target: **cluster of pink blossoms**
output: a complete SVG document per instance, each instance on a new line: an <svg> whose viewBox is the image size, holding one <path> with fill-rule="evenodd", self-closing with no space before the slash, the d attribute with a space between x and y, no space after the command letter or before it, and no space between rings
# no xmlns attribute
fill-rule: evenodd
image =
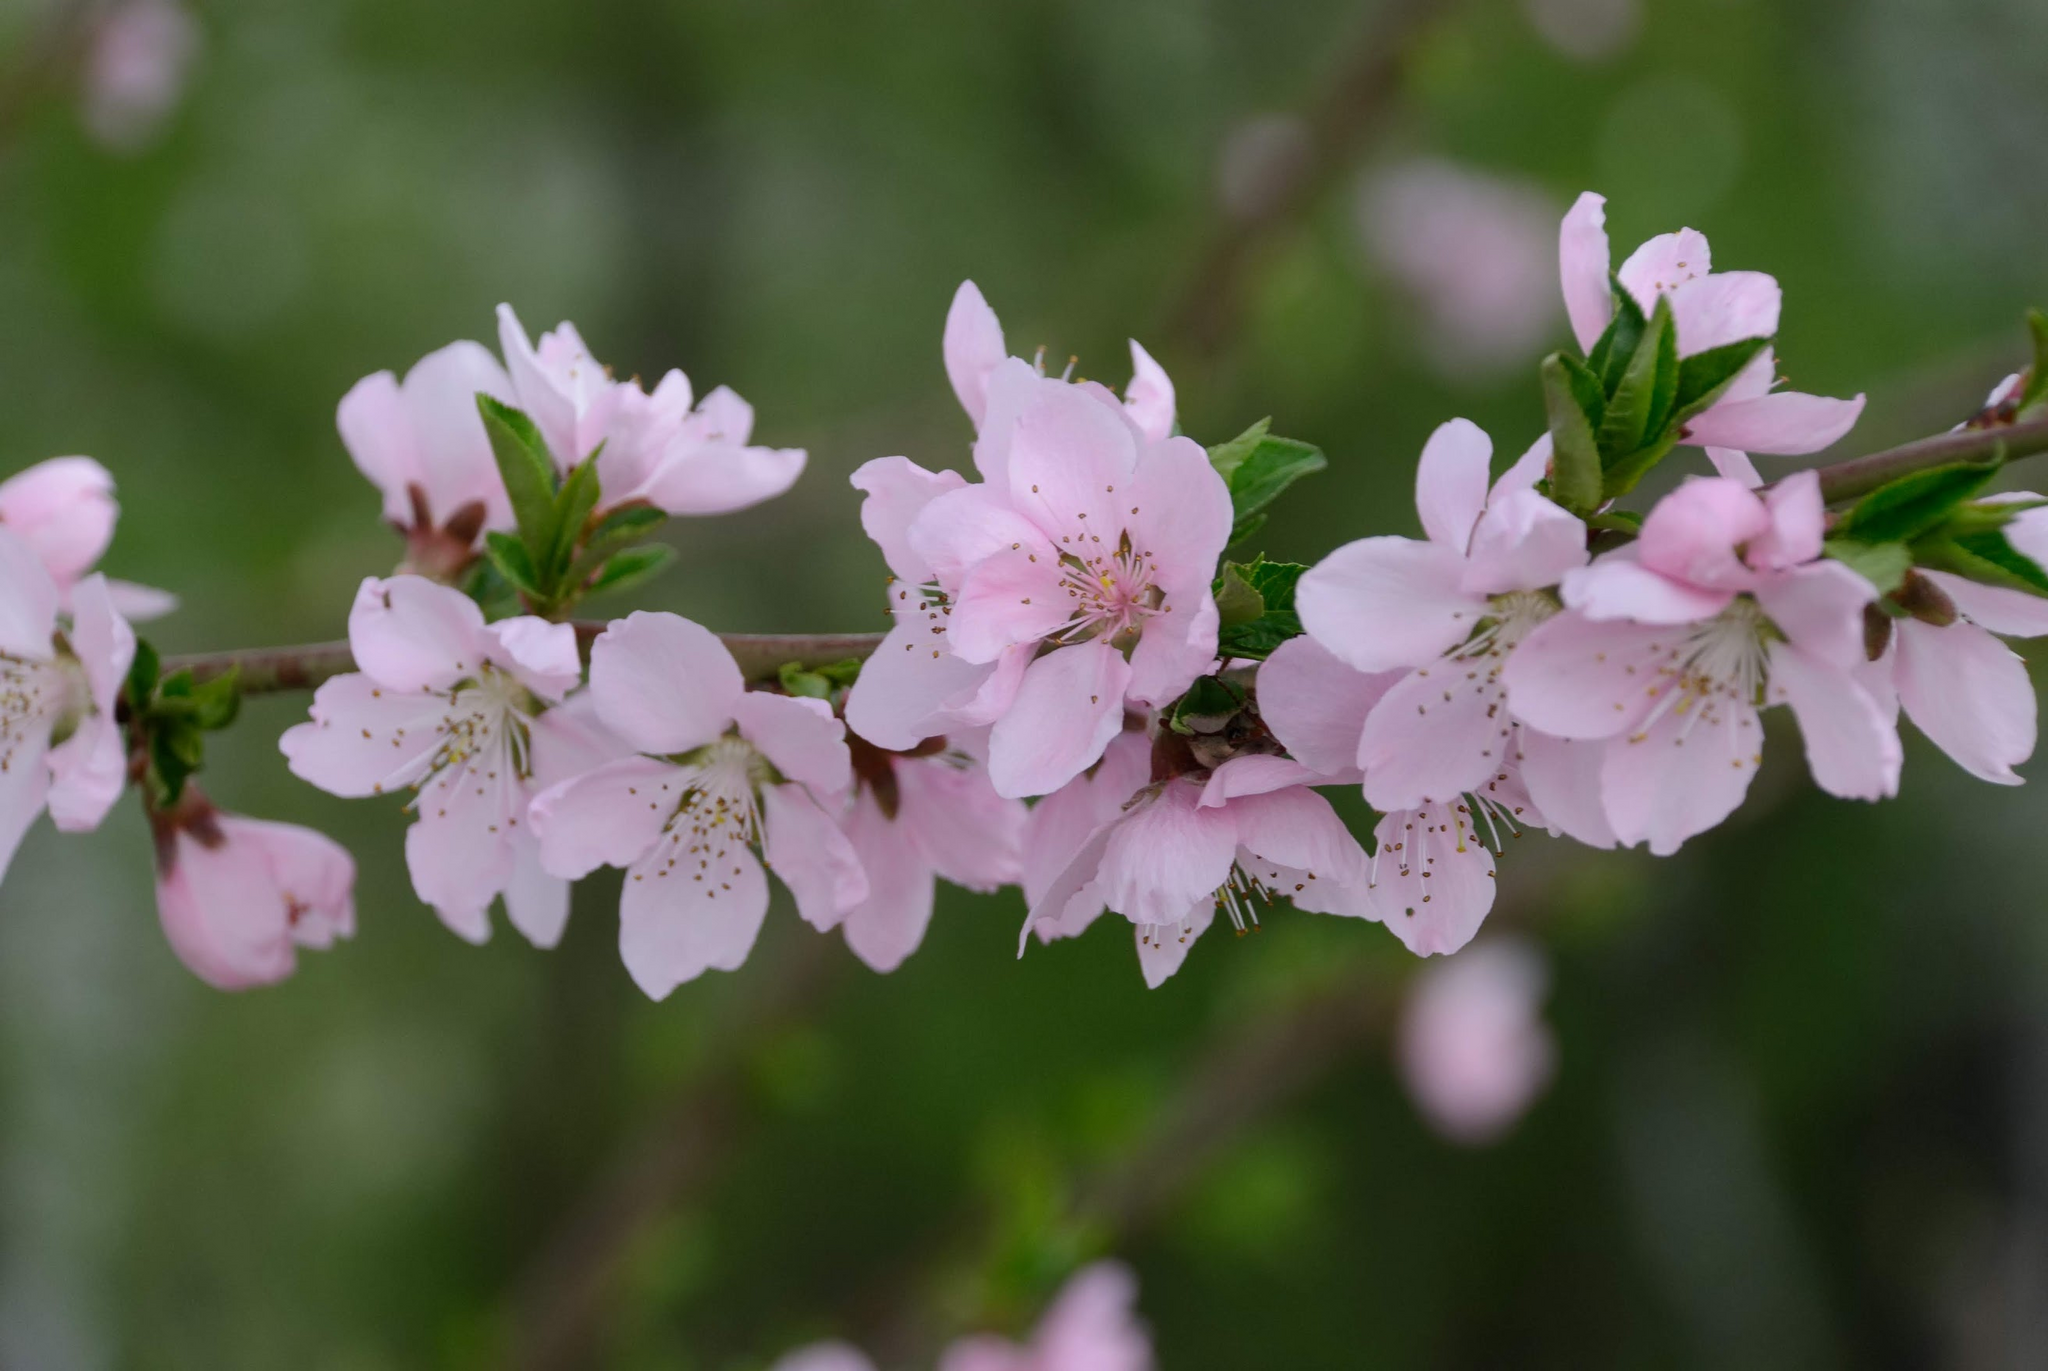
<svg viewBox="0 0 2048 1371"><path fill-rule="evenodd" d="M747 403L671 371L652 388L613 376L566 322L536 340L501 306L498 354L466 341L356 384L337 411L341 438L407 545L397 573L363 581L348 619L350 672L322 674L308 717L281 740L292 772L337 796L402 796L413 889L463 939L484 941L494 905L537 947L562 938L575 880L617 867L622 960L649 996L747 960L778 878L802 919L888 972L920 946L941 879L972 889L1023 888L1021 946L1076 936L1109 914L1128 924L1146 983L1168 979L1219 915L1243 934L1274 904L1381 923L1417 955L1456 953L1492 911L1503 840L1528 828L1667 855L1738 808L1760 763L1768 709L1789 706L1815 783L1835 796L1875 801L1899 788L1901 711L1972 774L2009 784L2035 744L2035 701L2022 663L2000 639L2048 631L2048 499L1982 490L1996 462L1929 463L1855 487L1863 500L1830 513L1813 470L1763 485L1750 456L1815 453L1851 429L1863 404L1777 389L1778 283L1758 272L1713 272L1706 240L1691 229L1650 239L1612 270L1602 200L1584 195L1562 222L1562 291L1581 352L1543 363L1548 430L1496 475L1492 440L1465 419L1442 424L1423 446L1414 489L1422 537L1367 536L1311 566L1227 560L1276 493L1323 458L1264 427L1208 450L1178 431L1174 384L1138 343L1124 393L1010 354L997 318L972 282L960 286L943 329L944 368L973 428L972 475L887 456L854 471L863 525L887 562L890 630L865 661L742 662L711 630L669 613L572 624L583 598L648 573L668 550L640 545L664 518L737 511L789 489L806 454L754 444ZM112 534L111 481L95 463L67 457L0 484L0 855L43 807L68 831L95 826L125 782L139 782L157 835L163 923L179 955L216 986L266 984L354 927L351 859L316 833L218 814L190 782L202 733L233 718L234 680L165 669L122 617L166 608L166 597L89 574ZM1549 1070L1527 989L1498 995L1472 1041L1519 1043L1521 1094L1459 1064L1506 1053L1417 1029L1414 1079L1477 1083L1429 1107L1453 1134L1481 1135ZM2042 362L1995 391L1977 427L2033 422L2048 390ZM1701 447L1716 474L1689 473L1639 515L1621 503L1654 465L1678 448ZM1332 807L1328 789L1355 787L1377 816L1368 850Z"/></svg>

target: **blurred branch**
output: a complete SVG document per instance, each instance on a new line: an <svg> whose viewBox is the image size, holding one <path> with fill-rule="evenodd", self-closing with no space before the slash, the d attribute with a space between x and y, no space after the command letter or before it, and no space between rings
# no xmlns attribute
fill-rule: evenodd
<svg viewBox="0 0 2048 1371"><path fill-rule="evenodd" d="M169 657L162 662L165 673L189 669L200 683L238 669L241 692L252 694L316 688L332 677L357 670L348 642L343 641L272 649L241 650ZM791 663L811 669L870 656L885 636L879 633L822 635L733 633L719 635L749 681L772 679L781 666ZM605 629L603 623L579 622L575 626L580 642L586 645Z"/></svg>
<svg viewBox="0 0 2048 1371"><path fill-rule="evenodd" d="M1240 210L1218 227L1200 253L1168 321L1168 339L1197 354L1212 355L1235 330L1246 278L1268 244L1306 213L1354 164L1382 128L1398 96L1409 59L1451 0L1388 0L1361 42L1320 98L1302 112L1306 145L1301 156L1271 168L1276 179L1257 205Z"/></svg>
<svg viewBox="0 0 2048 1371"><path fill-rule="evenodd" d="M716 1035L711 1057L695 1078L650 1124L630 1138L593 1185L568 1208L553 1234L525 1265L508 1295L505 1308L511 1324L510 1365L524 1371L553 1371L597 1365L609 1302L643 1237L713 1174L744 1129L749 1103L751 1050L779 1030L804 1019L829 980L837 941L804 935L768 975L757 977L736 1015Z"/></svg>
<svg viewBox="0 0 2048 1371"><path fill-rule="evenodd" d="M88 49L93 29L105 6L102 0L57 0L46 6L42 19L23 44L0 68L0 150L4 150L39 100L68 84Z"/></svg>

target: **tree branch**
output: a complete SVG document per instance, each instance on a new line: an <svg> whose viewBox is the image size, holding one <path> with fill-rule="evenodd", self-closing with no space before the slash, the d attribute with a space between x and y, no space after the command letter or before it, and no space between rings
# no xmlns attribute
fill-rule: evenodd
<svg viewBox="0 0 2048 1371"><path fill-rule="evenodd" d="M1868 455L1818 468L1822 498L1828 504L1856 499L1901 476L1924 469L1960 462L2008 462L2048 452L2048 418L2019 424L1948 432Z"/></svg>
<svg viewBox="0 0 2048 1371"><path fill-rule="evenodd" d="M357 670L347 641L278 648L242 650L168 657L163 661L164 674L187 669L201 682L239 668L241 692L251 694L313 689L335 676ZM719 635L749 682L772 679L780 667L791 662L808 669L870 656L885 636L880 633L812 635L735 633ZM604 630L602 623L576 623L579 640L586 645Z"/></svg>

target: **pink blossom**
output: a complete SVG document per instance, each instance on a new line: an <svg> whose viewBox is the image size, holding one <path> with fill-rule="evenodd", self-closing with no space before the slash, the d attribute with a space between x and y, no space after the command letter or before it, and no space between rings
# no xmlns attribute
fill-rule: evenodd
<svg viewBox="0 0 2048 1371"><path fill-rule="evenodd" d="M61 607L68 610L72 586L93 569L110 544L119 512L112 477L100 463L84 456L66 456L39 462L0 482L0 526L23 541L35 552L58 587ZM175 608L176 599L162 591L109 579L106 584L113 606L126 618L134 620L157 617Z"/></svg>
<svg viewBox="0 0 2048 1371"><path fill-rule="evenodd" d="M1302 911L1367 918L1367 857L1327 801L1308 786L1322 778L1297 761L1267 754L1233 757L1207 773L1195 772L1148 785L1087 839L1065 868L1032 904L1022 938L1037 930L1043 938L1073 935L1105 908L1123 915L1135 926L1141 970L1153 988L1178 971L1190 945L1222 911L1241 935L1258 924L1257 907L1284 896Z"/></svg>
<svg viewBox="0 0 2048 1371"><path fill-rule="evenodd" d="M929 740L913 753L886 752L856 737L849 738L856 787L838 820L869 882L868 896L844 914L844 934L849 947L875 971L894 971L919 946L932 916L936 878L986 893L1019 881L1026 810L1020 801L997 797L988 780L984 761L985 739L968 734Z"/></svg>
<svg viewBox="0 0 2048 1371"><path fill-rule="evenodd" d="M971 279L958 287L945 323L942 349L949 381L978 433L974 462L987 480L997 480L1004 465L1012 428L1035 392L1066 379L1045 377L1042 366L1008 354L1001 323ZM1160 442L1172 435L1175 417L1175 390L1164 369L1134 340L1130 340L1133 374L1121 406L1147 441ZM1101 386L1083 383L1104 397L1114 401Z"/></svg>
<svg viewBox="0 0 2048 1371"><path fill-rule="evenodd" d="M389 370L363 378L341 399L336 416L341 438L356 466L382 493L384 518L409 536L411 565L422 572L460 570L470 559L481 531L512 528L512 510L476 403L479 393L509 404L512 384L494 356L476 342L458 341L427 355L413 366L401 383Z"/></svg>
<svg viewBox="0 0 2048 1371"><path fill-rule="evenodd" d="M109 11L96 27L83 70L84 118L89 132L103 144L118 151L134 151L151 140L179 101L200 46L201 32L191 12L174 0L126 0Z"/></svg>
<svg viewBox="0 0 2048 1371"><path fill-rule="evenodd" d="M114 710L136 648L133 632L114 607L104 577L92 575L73 586L69 624L60 623L60 589L31 545L5 528L0 528L0 878L34 817L47 808L59 831L78 832L96 829L118 797L126 781L126 750Z"/></svg>
<svg viewBox="0 0 2048 1371"><path fill-rule="evenodd" d="M1473 1146L1494 1142L1510 1128L1551 1081L1556 1065L1556 1039L1539 1015L1550 977L1542 953L1533 943L1519 938L1493 938L1417 975L1404 1002L1397 1042L1397 1059L1404 1081L1419 1110L1435 1130L1452 1141Z"/></svg>
<svg viewBox="0 0 2048 1371"><path fill-rule="evenodd" d="M1383 923L1410 951L1422 956L1455 953L1471 939L1492 908L1496 889L1496 850L1503 838L1525 826L1557 826L1527 795L1525 749L1557 744L1520 729L1502 765L1466 795L1388 811L1378 820L1367 885L1367 914ZM1362 778L1354 757L1368 717L1408 674L1399 670L1367 674L1350 666L1309 636L1284 642L1259 669L1257 695L1261 718L1293 757L1325 781L1356 782ZM1582 783L1567 786L1566 800L1598 810L1598 796Z"/></svg>
<svg viewBox="0 0 2048 1371"><path fill-rule="evenodd" d="M415 891L461 937L480 944L490 936L489 905L502 894L511 923L539 947L558 941L568 914L568 883L541 869L538 844L527 823L528 802L542 789L620 755L624 748L593 719L584 697L568 698L581 679L574 629L527 616L486 624L476 604L456 590L411 575L364 581L349 617L350 644L359 671L325 682L314 696L310 720L287 731L279 743L293 773L333 795L361 797L411 789L416 820L407 835L406 855Z"/></svg>
<svg viewBox="0 0 2048 1371"><path fill-rule="evenodd" d="M1133 1315L1137 1284L1128 1269L1114 1262L1099 1262L1075 1273L1040 1321L1029 1343L1020 1345L993 1335L977 1335L954 1342L940 1357L937 1371L1150 1371L1154 1364L1149 1334Z"/></svg>
<svg viewBox="0 0 2048 1371"><path fill-rule="evenodd" d="M1647 315L1661 294L1670 299L1681 359L1742 340L1775 335L1778 329L1782 292L1773 277L1753 271L1712 273L1708 240L1695 230L1685 229L1644 242L1619 268L1618 279ZM1864 396L1845 401L1777 390L1774 351L1766 346L1711 408L1688 422L1684 442L1705 448L1718 473L1752 487L1762 484L1747 454L1803 455L1822 451L1846 434L1862 413ZM1603 197L1587 191L1562 220L1559 257L1565 303L1579 346L1590 351L1606 328L1614 311Z"/></svg>
<svg viewBox="0 0 2048 1371"><path fill-rule="evenodd" d="M345 849L324 835L299 825L262 821L216 811L189 783L175 813L159 817L157 898L161 922L173 950L193 973L220 990L235 990L278 982L294 972L298 946L322 950L355 933L354 862Z"/></svg>
<svg viewBox="0 0 2048 1371"><path fill-rule="evenodd" d="M1127 717L1125 729L1106 747L1103 758L1094 766L1030 807L1024 838L1021 882L1027 909L1035 909L1094 834L1115 819L1152 777L1152 744L1141 725L1135 728ZM1075 892L1063 910L1048 910L1032 924L1042 942L1080 934L1105 910L1099 886L1092 881Z"/></svg>
<svg viewBox="0 0 2048 1371"><path fill-rule="evenodd" d="M1504 678L1512 711L1533 728L1566 739L1610 739L1599 769L1606 818L1622 844L1645 842L1661 856L1723 819L1740 804L1762 754L1759 705L1788 703L1801 724L1809 766L1822 789L1847 798L1874 799L1896 793L1901 755L1896 731L1856 676L1863 668L1863 607L1875 599L1873 586L1843 565L1820 557L1824 514L1816 476L1803 471L1758 496L1726 477L1688 481L1653 508L1636 543L1566 576L1562 589L1567 611L1537 627L1511 655Z"/></svg>
<svg viewBox="0 0 2048 1371"><path fill-rule="evenodd" d="M1228 491L1199 446L1184 437L1153 441L1103 392L1083 386L1051 385L1034 390L1017 418L999 468L983 466L984 482L971 485L897 459L868 463L854 478L870 495L864 521L901 579L891 586L896 627L851 693L847 709L850 725L879 746L903 749L953 726L991 723L989 771L998 793L1011 798L1050 793L1094 763L1122 726L1125 703L1153 708L1176 697L1216 659L1217 612L1209 587L1233 517ZM991 428L985 420L976 461L988 457Z"/></svg>
<svg viewBox="0 0 2048 1371"><path fill-rule="evenodd" d="M603 722L638 753L561 782L535 799L531 812L544 870L574 880L605 864L628 869L621 904L621 949L626 967L643 990L657 1000L708 969L734 970L744 962L759 932L769 900L763 860L789 887L801 916L822 931L837 925L869 896L869 884L855 850L830 816L853 781L844 727L824 702L746 690L741 672L724 645L707 629L672 614L640 612L612 624L592 647L590 695Z"/></svg>
<svg viewBox="0 0 2048 1371"><path fill-rule="evenodd" d="M1377 536L1342 546L1301 578L1296 603L1307 634L1352 668L1370 673L1413 667L1393 683L1367 715L1355 748L1366 800L1384 812L1450 802L1489 785L1519 750L1516 724L1506 709L1502 670L1515 645L1560 609L1549 588L1587 560L1584 524L1530 488L1541 473L1536 450L1488 489L1491 440L1467 420L1452 420L1434 432L1417 467L1417 503L1427 540Z"/></svg>
<svg viewBox="0 0 2048 1371"><path fill-rule="evenodd" d="M535 422L559 468L566 471L596 451L603 509L641 501L673 515L709 515L735 511L785 493L803 471L807 456L802 450L768 448L750 444L755 412L740 396L721 385L696 403L688 377L671 369L649 394L635 381L619 382L593 357L573 325L566 322L532 342L509 305L499 305L500 338L517 403Z"/></svg>

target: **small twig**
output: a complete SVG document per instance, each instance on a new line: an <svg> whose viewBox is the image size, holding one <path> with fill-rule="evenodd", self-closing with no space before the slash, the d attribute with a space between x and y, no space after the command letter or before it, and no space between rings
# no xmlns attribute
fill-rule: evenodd
<svg viewBox="0 0 2048 1371"><path fill-rule="evenodd" d="M1823 500L1831 504L1858 498L1899 477L1920 470L1960 462L2008 462L2048 452L2048 418L2014 425L1948 432L1818 469Z"/></svg>
<svg viewBox="0 0 2048 1371"><path fill-rule="evenodd" d="M357 669L347 641L278 648L242 650L168 657L162 662L165 674L187 669L201 682L239 668L241 690L245 695L317 688L328 679ZM790 663L812 669L871 655L885 635L879 633L814 635L737 633L719 635L749 681L771 680L782 665ZM585 644L604 630L604 624L577 623L578 636Z"/></svg>

